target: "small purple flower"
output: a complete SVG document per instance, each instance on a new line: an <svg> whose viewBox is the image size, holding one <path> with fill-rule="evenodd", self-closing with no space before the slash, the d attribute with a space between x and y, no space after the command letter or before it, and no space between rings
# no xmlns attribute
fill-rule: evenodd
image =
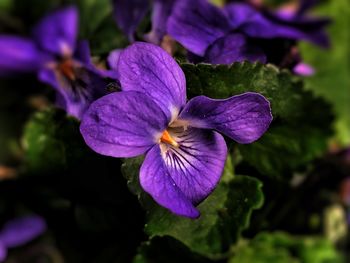
<svg viewBox="0 0 350 263"><path fill-rule="evenodd" d="M80 118L91 102L104 94L103 85L97 85L103 81L99 71L91 64L88 43L84 41L78 42L76 40L78 29L78 10L74 7L69 7L52 13L43 18L34 29L32 38L25 38L14 36L0 35L0 76L12 75L19 73L36 73L39 79L44 82L53 86L57 92L57 101L60 106L66 109L68 113L78 118Z"/></svg>
<svg viewBox="0 0 350 263"><path fill-rule="evenodd" d="M315 71L313 67L308 64L301 62L294 66L293 71L296 74L302 76L310 76L314 75Z"/></svg>
<svg viewBox="0 0 350 263"><path fill-rule="evenodd" d="M45 221L41 217L33 215L15 219L6 223L0 232L0 262L4 261L7 256L7 250L10 248L14 248L25 244L31 241L39 236L45 232L47 227Z"/></svg>
<svg viewBox="0 0 350 263"><path fill-rule="evenodd" d="M246 60L254 62L257 61L264 63L269 62L283 62L288 51L295 46L295 41L300 40L305 40L324 47L329 47L329 40L323 29L327 25L329 21L324 19L315 19L303 16L303 13L299 12L292 14L281 13L277 14L269 12L261 11L246 3L231 3L222 8L217 7L211 4L206 0L179 0L175 4L167 25L167 32L176 40L180 43L191 53L201 58L201 61L209 62L215 64L229 64L233 62ZM284 50L286 45L284 42L288 44L286 51ZM277 53L279 58L275 59Z"/></svg>
<svg viewBox="0 0 350 263"><path fill-rule="evenodd" d="M151 1L147 0L113 0L114 12L114 16L117 23L120 28L128 37L130 42L135 42L135 33L137 28L146 14L148 10L152 9L152 15L151 19L152 23L152 30L143 38L148 42L153 43L159 45L166 33L166 28L167 20L172 10L173 5L175 2L175 0L155 0Z"/></svg>
<svg viewBox="0 0 350 263"><path fill-rule="evenodd" d="M227 154L227 146L221 133L239 143L250 143L261 137L268 128L272 120L271 110L269 103L262 95L251 92L225 99L213 99L203 96L195 97L186 103L186 83L184 73L174 59L158 46L146 43L136 43L125 49L120 55L117 67L120 82L123 91L105 96L94 102L84 116L80 129L86 143L95 151L101 154L114 157L133 157L147 153L145 159L140 170L140 181L142 188L152 196L156 202L178 215L194 218L199 217L199 212L195 207L209 195L217 185L223 170Z"/></svg>

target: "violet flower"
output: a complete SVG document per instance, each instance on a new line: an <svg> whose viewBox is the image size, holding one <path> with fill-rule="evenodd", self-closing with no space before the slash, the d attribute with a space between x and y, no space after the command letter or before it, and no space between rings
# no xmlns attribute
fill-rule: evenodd
<svg viewBox="0 0 350 263"><path fill-rule="evenodd" d="M221 133L239 143L250 143L261 137L268 128L272 120L271 111L269 103L262 95L251 92L225 99L213 99L203 96L195 97L186 103L186 83L184 73L172 57L161 48L152 44L139 42L132 45L124 50L120 55L117 66L122 92L113 93L99 99L92 104L82 120L80 130L88 146L98 153L108 156L117 157L133 157L147 153L145 159L140 170L140 183L143 189L152 196L157 203L178 215L194 218L199 217L199 212L195 206L205 199L215 188L222 174L227 154L227 146Z"/></svg>
<svg viewBox="0 0 350 263"><path fill-rule="evenodd" d="M91 102L104 94L103 85L97 85L102 82L102 77L99 71L94 68L90 60L89 48L87 42L83 41L79 42L76 41L78 30L78 10L74 7L69 7L50 14L43 18L34 29L32 38L27 38L5 35L0 35L0 76L13 75L19 73L33 73L37 74L39 79L44 82L53 86L57 92L57 103L62 107L70 114L78 118L80 118Z"/></svg>
<svg viewBox="0 0 350 263"><path fill-rule="evenodd" d="M286 53L288 58L289 53L295 46L295 41L300 40L306 40L322 47L329 47L329 41L323 29L329 21L317 19L306 18L300 14L287 17L280 14L274 16L270 13L261 11L246 3L232 3L227 5L223 8L216 7L205 0L178 0L174 6L172 14L168 20L167 29L168 33L188 50L196 56L197 61L203 61L215 64L229 64L233 62L246 60L254 62L257 61L265 63L285 64L289 66L290 62L286 61ZM296 54L290 54L294 60Z"/></svg>
<svg viewBox="0 0 350 263"><path fill-rule="evenodd" d="M130 42L135 42L135 33L137 28L149 10L152 9L152 15L151 19L152 25L152 30L148 34L144 36L144 40L148 42L153 43L159 45L163 38L166 33L166 28L167 20L171 12L175 0L152 0L154 1L146 0L113 0L114 15L116 22L120 28L128 37Z"/></svg>
<svg viewBox="0 0 350 263"><path fill-rule="evenodd" d="M6 259L8 249L13 248L24 245L29 242L36 238L42 234L46 231L46 223L41 217L37 216L25 216L27 217L18 218L10 221L5 224L0 232L0 263Z"/></svg>

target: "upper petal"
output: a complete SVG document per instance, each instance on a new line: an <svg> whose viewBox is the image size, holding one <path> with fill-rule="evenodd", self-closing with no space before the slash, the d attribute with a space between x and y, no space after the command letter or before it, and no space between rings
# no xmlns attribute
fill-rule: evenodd
<svg viewBox="0 0 350 263"><path fill-rule="evenodd" d="M174 6L173 11L168 20L167 29L168 33L176 40L189 50L197 55L203 56L208 46L216 40L229 32L231 28L228 20L222 10L216 7L205 0L178 0Z"/></svg>
<svg viewBox="0 0 350 263"><path fill-rule="evenodd" d="M231 3L224 6L223 11L227 16L229 20L232 29L236 29L242 25L248 22L254 21L255 17L258 13L252 6L246 3Z"/></svg>
<svg viewBox="0 0 350 263"><path fill-rule="evenodd" d="M138 91L146 94L154 100L169 117L177 113L186 102L186 82L184 74L182 70L173 58L161 48L153 44L137 42L127 48L120 54L118 66L118 73L119 79L123 91Z"/></svg>
<svg viewBox="0 0 350 263"><path fill-rule="evenodd" d="M57 55L72 55L75 49L77 37L78 29L78 11L75 7L71 6L64 9L59 10L49 14L41 20L37 26L33 29L33 34L37 42L41 48L49 52L53 53Z"/></svg>
<svg viewBox="0 0 350 263"><path fill-rule="evenodd" d="M37 216L27 216L25 217L19 218L6 223L2 230L0 234L0 239L2 243L3 243L5 247L10 248L16 247L24 244L34 239L46 231L46 223L41 217Z"/></svg>
<svg viewBox="0 0 350 263"><path fill-rule="evenodd" d="M262 50L257 46L252 44L243 34L238 33L235 33L224 36L213 43L208 49L205 56L205 60L213 64L230 64L234 62L250 61L254 62L258 61L262 63L266 63L266 56Z"/></svg>
<svg viewBox="0 0 350 263"><path fill-rule="evenodd" d="M148 153L140 171L140 182L143 189L147 192L160 204L176 214L193 218L199 216L198 212L194 207L206 198L215 188L221 177L227 154L227 149L226 144L222 136L215 132L201 129L189 128L184 131L182 127L171 131L173 137L179 145L179 147L174 147L162 144L153 147Z"/></svg>
<svg viewBox="0 0 350 263"><path fill-rule="evenodd" d="M120 28L127 36L132 43L134 40L134 35L138 26L146 14L149 8L149 0L113 0L114 17L117 24Z"/></svg>
<svg viewBox="0 0 350 263"><path fill-rule="evenodd" d="M104 155L116 157L133 157L142 154L152 147L167 125L169 120L153 100L143 93L129 91L127 92L118 92L107 95L95 101L84 115L80 128L81 133L83 136L87 145L97 152Z"/></svg>
<svg viewBox="0 0 350 263"><path fill-rule="evenodd" d="M19 37L9 36L0 36L0 76L16 73L20 73L35 72L47 62L48 57L40 51L34 42L28 39Z"/></svg>
<svg viewBox="0 0 350 263"><path fill-rule="evenodd" d="M203 96L199 96L191 99L181 113L179 119L187 121L190 126L208 129L214 129L226 135L239 143L250 143L260 138L267 130L272 120L271 110L269 102L260 94L249 92L226 99L213 99Z"/></svg>

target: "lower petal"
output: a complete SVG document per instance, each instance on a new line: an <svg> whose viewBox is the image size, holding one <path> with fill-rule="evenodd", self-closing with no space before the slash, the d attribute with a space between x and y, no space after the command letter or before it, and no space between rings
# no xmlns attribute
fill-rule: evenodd
<svg viewBox="0 0 350 263"><path fill-rule="evenodd" d="M148 153L140 171L140 182L143 189L151 195L156 202L178 215L194 218L200 216L194 206L198 204L206 198L215 188L221 177L227 154L227 149L226 144L222 136L215 132L198 129L190 128L183 132L182 128L177 131L172 131L174 137L180 145L179 147L170 147L166 145L154 146Z"/></svg>

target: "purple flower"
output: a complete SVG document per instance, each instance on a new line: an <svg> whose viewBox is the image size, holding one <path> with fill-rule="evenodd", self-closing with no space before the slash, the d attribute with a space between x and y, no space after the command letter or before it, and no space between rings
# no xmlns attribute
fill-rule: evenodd
<svg viewBox="0 0 350 263"><path fill-rule="evenodd" d="M263 96L256 93L246 93L226 99L217 100L202 96L195 97L186 103L186 83L184 73L172 57L159 47L149 43L136 43L125 49L120 55L117 67L120 82L123 91L102 97L92 104L83 119L80 129L86 143L95 151L101 154L114 157L133 157L147 153L140 171L140 181L142 188L152 196L156 202L178 215L194 218L199 217L199 212L195 206L205 199L213 190L221 177L227 154L227 146L221 133L225 135L239 143L250 143L258 139L268 128L272 120L271 111L269 103Z"/></svg>
<svg viewBox="0 0 350 263"><path fill-rule="evenodd" d="M329 42L327 37L323 30L329 21L305 17L299 12L294 15L276 14L258 10L251 5L246 3L232 3L227 5L223 8L219 8L211 4L205 0L179 0L175 4L167 25L167 30L169 34L186 48L191 53L202 59L200 61L209 62L215 64L229 64L233 62L248 60L253 62L258 61L263 63L267 62L279 64L285 61L290 51L295 45L294 41L301 40L305 40L324 47L328 46ZM293 66L301 61L293 62Z"/></svg>
<svg viewBox="0 0 350 263"><path fill-rule="evenodd" d="M117 23L120 28L128 37L131 43L135 41L135 33L137 28L146 14L149 9L152 9L152 30L143 38L148 42L153 43L159 45L163 38L166 33L166 26L167 20L171 12L175 0L153 0L151 6L151 1L147 0L113 0L114 12L114 16Z"/></svg>
<svg viewBox="0 0 350 263"><path fill-rule="evenodd" d="M50 14L43 18L34 29L32 38L25 38L14 36L0 35L0 76L12 75L18 73L36 73L41 81L51 85L57 90L57 102L61 106L70 114L80 118L91 102L104 94L104 90L96 87L103 87L97 84L102 82L99 71L91 64L88 44L84 41L78 42L76 40L78 29L78 10L74 7L69 7Z"/></svg>
<svg viewBox="0 0 350 263"><path fill-rule="evenodd" d="M27 217L18 218L8 222L5 224L0 232L0 262L4 261L7 256L7 249L21 246L31 241L42 234L46 231L46 224L44 220L38 216L25 216Z"/></svg>
<svg viewBox="0 0 350 263"><path fill-rule="evenodd" d="M305 63L301 62L294 66L293 71L295 74L303 76L310 76L314 75L315 71L313 67Z"/></svg>

